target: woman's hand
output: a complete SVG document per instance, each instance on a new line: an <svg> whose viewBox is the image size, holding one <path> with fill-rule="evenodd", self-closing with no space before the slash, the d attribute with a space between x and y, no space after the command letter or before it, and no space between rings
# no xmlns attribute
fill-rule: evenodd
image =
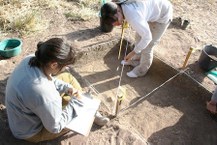
<svg viewBox="0 0 217 145"><path fill-rule="evenodd" d="M68 96L73 96L79 98L80 96L80 92L77 90L72 88L68 88L68 91L67 89L66 94L70 95Z"/></svg>
<svg viewBox="0 0 217 145"><path fill-rule="evenodd" d="M135 51L131 51L128 55L124 57L124 59L126 62L130 61L135 54L136 54Z"/></svg>

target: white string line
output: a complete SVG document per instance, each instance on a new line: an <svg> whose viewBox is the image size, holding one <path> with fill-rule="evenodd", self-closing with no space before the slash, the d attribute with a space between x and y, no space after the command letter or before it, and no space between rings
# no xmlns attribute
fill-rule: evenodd
<svg viewBox="0 0 217 145"><path fill-rule="evenodd" d="M93 92L97 95L99 95L100 94L98 90L86 79L84 79L86 83L87 83L89 88L92 89Z"/></svg>
<svg viewBox="0 0 217 145"><path fill-rule="evenodd" d="M150 92L144 96L140 97L138 100L126 107L120 110L119 112L122 112L130 108L138 103L149 96L150 95L156 91L167 83L169 82L181 74L183 74L187 69L183 70L182 70L178 73L167 80L159 86L154 89Z"/></svg>
<svg viewBox="0 0 217 145"><path fill-rule="evenodd" d="M83 78L84 77L81 77L83 81L84 80L87 85L88 85L88 89L89 88L97 95L101 94L99 93L97 89L96 91L96 89L88 80ZM65 70L71 74L72 74L71 69L73 68L69 67L65 67L67 68Z"/></svg>

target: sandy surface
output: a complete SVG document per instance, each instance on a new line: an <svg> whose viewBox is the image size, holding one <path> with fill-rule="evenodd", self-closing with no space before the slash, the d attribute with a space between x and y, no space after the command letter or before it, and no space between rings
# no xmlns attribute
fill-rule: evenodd
<svg viewBox="0 0 217 145"><path fill-rule="evenodd" d="M121 111L118 117L112 119L108 125L101 128L94 125L89 136L85 137L79 135L69 134L53 141L45 142L40 144L48 145L93 144L109 144L113 145L120 144L138 144L138 145L150 143L151 144L199 144L214 145L217 141L216 135L217 131L215 117L209 115L205 108L205 103L210 97L215 88L215 84L205 76L203 71L199 68L198 61L201 50L196 50L191 56L187 64L188 70L179 74L179 71L191 46L195 48L202 49L204 45L209 44L217 45L216 39L217 31L216 27L217 23L216 19L217 15L217 2L213 0L209 0L205 2L201 0L191 0L189 1L179 0L173 2L174 6L174 17L190 20L190 24L185 31L176 25L171 25L155 50L156 57L150 70L146 76L138 79L130 79L124 74L132 68L125 67L121 82L121 86L126 89L126 97L122 103L121 110L131 105L133 105L129 108ZM0 144L5 145L28 145L28 142L18 140L13 137L9 129L7 121L6 112L4 104L5 88L8 77L17 64L21 61L23 57L35 51L37 42L56 36L66 39L72 44L77 44L79 52L86 52L77 63L72 67L71 72L79 77L79 80L85 88L89 85L87 81L97 90L97 97L102 100L102 105L100 109L103 114L112 116L114 112L115 95L116 93L121 71L120 60L117 60L117 56L118 40L120 36L120 28L116 28L112 33L101 33L99 27L99 20L95 19L91 21L83 22L75 22L67 21L61 12L56 13L51 10L48 10L50 20L56 19L51 23L49 28L43 31L22 38L23 42L23 49L21 55L8 59L1 59L0 64L0 131ZM0 39L11 37L17 37L15 33L14 34L1 35ZM178 75L167 83L164 82L176 75ZM128 34L125 39L132 39ZM156 91L152 91L160 86ZM100 43L101 47L98 47Z"/></svg>

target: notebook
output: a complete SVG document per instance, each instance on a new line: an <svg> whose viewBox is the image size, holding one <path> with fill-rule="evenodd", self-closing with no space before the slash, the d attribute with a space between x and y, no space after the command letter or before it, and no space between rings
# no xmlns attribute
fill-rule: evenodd
<svg viewBox="0 0 217 145"><path fill-rule="evenodd" d="M79 98L79 102L83 105L79 105L78 104L79 108L77 111L77 117L73 118L73 120L65 127L73 131L83 135L86 136L88 136L94 121L96 112L98 109L100 104L100 100L95 98L91 98L90 95L86 94L82 94L80 100Z"/></svg>

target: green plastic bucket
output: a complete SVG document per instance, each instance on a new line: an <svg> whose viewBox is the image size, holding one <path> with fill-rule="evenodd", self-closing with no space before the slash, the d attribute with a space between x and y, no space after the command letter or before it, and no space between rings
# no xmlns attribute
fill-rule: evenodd
<svg viewBox="0 0 217 145"><path fill-rule="evenodd" d="M21 46L22 48L22 41L20 39L14 38L10 38L12 39L6 39L0 42L0 56L5 57L7 58L16 56L21 53L22 50Z"/></svg>

